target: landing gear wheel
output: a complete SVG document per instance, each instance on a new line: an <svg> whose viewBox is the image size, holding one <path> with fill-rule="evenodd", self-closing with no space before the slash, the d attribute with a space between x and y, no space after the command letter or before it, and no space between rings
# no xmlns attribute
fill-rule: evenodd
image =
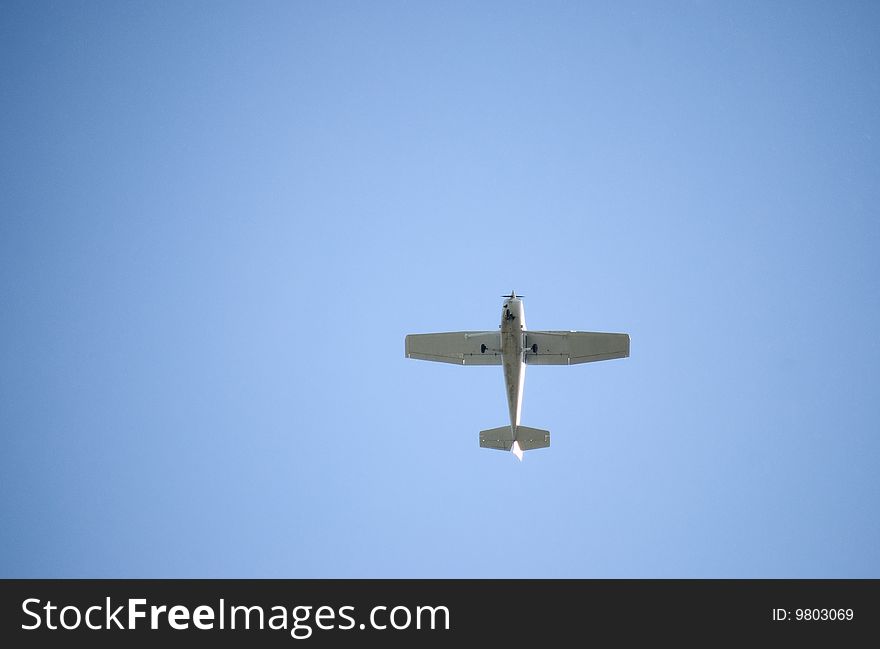
<svg viewBox="0 0 880 649"><path fill-rule="evenodd" d="M487 349L487 345L483 344L481 344L481 353L485 353Z"/></svg>

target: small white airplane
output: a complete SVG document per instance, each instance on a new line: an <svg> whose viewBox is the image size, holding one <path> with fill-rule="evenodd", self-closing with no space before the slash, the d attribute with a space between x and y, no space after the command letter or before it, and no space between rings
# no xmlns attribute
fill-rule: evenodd
<svg viewBox="0 0 880 649"><path fill-rule="evenodd" d="M628 334L569 331L531 331L526 328L521 297L512 292L504 297L500 331L470 331L406 335L405 354L409 358L465 365L503 365L503 369L509 408L510 425L480 431L480 447L513 452L521 462L524 451L549 447L550 431L520 425L521 408L526 365L567 365L629 357L630 341Z"/></svg>

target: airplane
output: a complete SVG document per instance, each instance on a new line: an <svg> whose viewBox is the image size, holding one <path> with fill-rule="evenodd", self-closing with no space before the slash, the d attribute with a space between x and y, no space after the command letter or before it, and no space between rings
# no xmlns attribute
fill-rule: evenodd
<svg viewBox="0 0 880 649"><path fill-rule="evenodd" d="M522 298L513 291L503 297L500 331L466 331L407 335L405 339L405 356L409 358L471 366L502 365L508 402L510 424L480 432L480 447L512 452L522 462L524 451L550 447L550 431L520 425L522 400L526 365L568 365L628 357L630 350L629 334L570 331L533 331L526 328Z"/></svg>

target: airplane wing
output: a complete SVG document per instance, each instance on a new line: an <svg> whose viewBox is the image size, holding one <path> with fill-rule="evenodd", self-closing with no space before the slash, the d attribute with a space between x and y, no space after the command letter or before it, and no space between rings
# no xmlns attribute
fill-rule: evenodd
<svg viewBox="0 0 880 649"><path fill-rule="evenodd" d="M567 331L535 331L529 330L526 332L525 363L535 365L567 365L628 357L630 349L629 334Z"/></svg>
<svg viewBox="0 0 880 649"><path fill-rule="evenodd" d="M500 331L466 331L464 332L454 332L406 335L405 344L405 356L409 358L465 365L502 365Z"/></svg>

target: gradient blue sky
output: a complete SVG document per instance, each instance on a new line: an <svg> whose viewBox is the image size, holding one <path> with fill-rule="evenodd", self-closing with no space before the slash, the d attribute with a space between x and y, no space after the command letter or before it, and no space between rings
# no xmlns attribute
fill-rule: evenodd
<svg viewBox="0 0 880 649"><path fill-rule="evenodd" d="M0 11L0 577L880 577L880 6L869 2L478 3L357 2L2 2ZM522 423L552 430L552 448L515 457L478 448L478 431L507 422L501 368L465 368L404 359L405 333L497 328L501 293L524 293L529 327L629 332L632 358L574 367L533 367L527 372Z"/></svg>

